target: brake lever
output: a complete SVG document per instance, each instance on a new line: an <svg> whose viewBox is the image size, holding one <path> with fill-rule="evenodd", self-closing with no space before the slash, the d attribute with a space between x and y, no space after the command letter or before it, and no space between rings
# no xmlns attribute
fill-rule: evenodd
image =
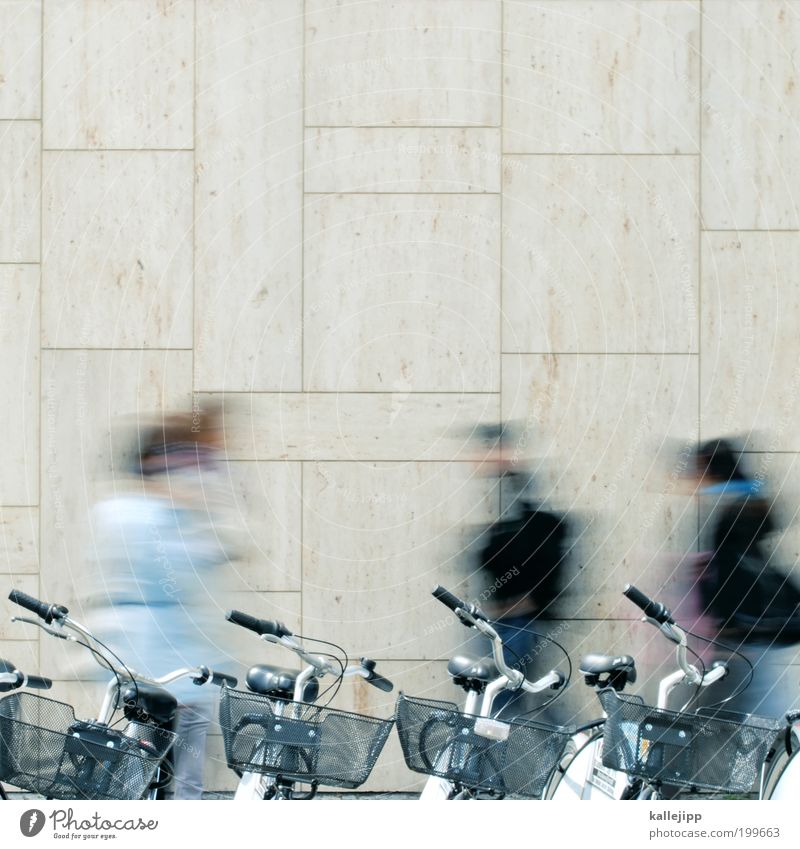
<svg viewBox="0 0 800 849"><path fill-rule="evenodd" d="M57 638L72 641L77 641L75 637L60 630L56 630L47 625L39 619L34 620L26 617L12 616L11 621L14 622L21 622L27 624L33 625L40 628L47 633Z"/></svg>
<svg viewBox="0 0 800 849"><path fill-rule="evenodd" d="M641 620L655 627L671 642L677 645L681 645L682 639L675 632L669 623L661 623L650 617L645 616Z"/></svg>

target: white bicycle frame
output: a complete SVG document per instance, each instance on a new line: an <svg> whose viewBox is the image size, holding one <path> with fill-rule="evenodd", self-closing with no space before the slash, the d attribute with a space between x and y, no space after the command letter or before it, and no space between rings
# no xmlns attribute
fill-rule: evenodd
<svg viewBox="0 0 800 849"><path fill-rule="evenodd" d="M767 787L767 780L763 775L759 798L774 801L796 801L800 796L800 723L793 723L791 730L793 745L793 753L789 756L788 760L769 789Z"/></svg>
<svg viewBox="0 0 800 849"><path fill-rule="evenodd" d="M303 702L303 693L307 682L313 678L320 679L329 674L344 678L357 676L368 679L370 672L362 666L348 666L343 669L324 656L307 652L299 642L292 636L277 637L270 634L263 634L259 636L264 641L283 646L296 654L306 665L296 677L293 695L293 702ZM276 785L276 776L262 773L243 772L234 795L234 801L249 801L264 800L268 795L273 801L288 799ZM282 715L288 705L292 713L290 718L296 718L301 707L275 699L273 703L276 715ZM255 755L263 754L264 750L257 749Z"/></svg>
<svg viewBox="0 0 800 849"><path fill-rule="evenodd" d="M627 773L606 767L602 762L603 735L600 729L588 733L582 732L574 736L572 743L577 752L560 777L553 775L558 782L554 789L546 793L546 798L579 800L608 801L622 799L632 782ZM643 621L657 626L670 641L677 643L676 658L679 669L662 679L659 684L656 706L662 710L668 707L670 695L677 686L684 684L706 687L716 682L727 674L727 668L723 666L714 667L704 674L688 661L686 633L677 625L661 624L645 616ZM652 787L645 785L639 798L655 798Z"/></svg>
<svg viewBox="0 0 800 849"><path fill-rule="evenodd" d="M491 738L493 733L506 724L501 720L491 719L492 706L498 694L505 690L523 690L529 693L538 693L563 683L563 677L553 671L534 682L528 680L521 671L510 668L505 661L502 639L492 625L486 620L472 616L469 611L462 608L457 611L457 615L491 640L494 662L500 673L499 677L488 683L482 695L473 690L468 692L462 712L465 716L478 717L475 726L475 732ZM467 797L457 793L457 787L447 779L431 775L426 782L425 786L419 797L420 801L440 801ZM442 753L435 767L443 769L446 762L453 762L450 753Z"/></svg>

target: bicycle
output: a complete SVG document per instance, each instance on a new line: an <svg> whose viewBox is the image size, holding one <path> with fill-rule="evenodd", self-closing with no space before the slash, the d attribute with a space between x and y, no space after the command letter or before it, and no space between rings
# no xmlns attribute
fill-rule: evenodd
<svg viewBox="0 0 800 849"><path fill-rule="evenodd" d="M670 694L682 683L702 689L722 679L729 672L726 662L716 661L709 670L701 670L688 661L687 633L676 624L669 610L629 584L622 593L645 612L644 620L658 628L676 647L677 670L660 681L656 707L647 705L641 697L624 695L624 687L637 679L633 657L591 654L582 660L580 670L587 685L594 687L606 716L581 728L575 740L575 752L555 773L547 798L593 800L663 799L665 786L682 790L748 792L761 773L762 786L774 742L782 725L770 718L736 714L719 708L674 711L668 709Z"/></svg>
<svg viewBox="0 0 800 849"><path fill-rule="evenodd" d="M11 620L36 625L52 636L73 641L86 648L113 676L106 688L98 718L79 721L70 705L25 692L13 693L0 700L0 781L52 799L156 799L172 777L163 764L177 737L170 729L177 710L177 700L164 686L187 676L197 684L236 685L237 679L204 666L179 669L159 678L149 678L133 671L84 626L70 617L67 607L42 602L18 590L12 590L8 599L37 616L39 620L15 616ZM114 726L124 718L128 723L121 729ZM112 722L118 710L123 716Z"/></svg>
<svg viewBox="0 0 800 849"><path fill-rule="evenodd" d="M504 690L521 690L532 693L561 689L568 679L555 669L536 681L529 681L521 671L510 668L505 661L502 640L486 615L475 605L464 602L441 586L436 586L432 594L456 615L463 624L480 632L492 641L493 661L459 654L448 662L448 672L454 683L467 693L462 710L453 703L400 695L396 707L395 721L406 764L411 770L430 776L419 798L424 801L448 800L498 799L507 797L540 798L575 729L529 720L501 720L491 716L495 697Z"/></svg>
<svg viewBox="0 0 800 849"><path fill-rule="evenodd" d="M10 661L0 658L0 694L5 694L23 688L49 690L53 683L51 679L28 674L21 671ZM1 736L0 739L0 765L6 759ZM8 795L0 783L0 800L8 800Z"/></svg>
<svg viewBox="0 0 800 849"><path fill-rule="evenodd" d="M331 686L337 688L345 677L360 677L384 692L393 690L392 682L375 672L376 662L363 657L358 665L349 665L335 656L309 652L285 625L234 610L225 614L228 621L254 632L263 640L285 647L296 654L306 666L299 671L262 664L251 667L246 675L247 692L223 687L220 703L220 719L227 764L241 777L234 798L238 801L312 799L321 785L353 789L366 781L389 735L393 722L316 705L320 697L319 680L330 674L337 678ZM299 784L309 784L309 791L298 790Z"/></svg>

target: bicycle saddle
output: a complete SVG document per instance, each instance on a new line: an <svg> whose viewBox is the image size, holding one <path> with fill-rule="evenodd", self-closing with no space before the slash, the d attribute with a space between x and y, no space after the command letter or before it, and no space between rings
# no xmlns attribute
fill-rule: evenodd
<svg viewBox="0 0 800 849"><path fill-rule="evenodd" d="M127 684L120 694L126 718L130 720L146 721L149 719L162 726L168 726L173 720L177 711L177 699L167 690L157 685L141 682Z"/></svg>
<svg viewBox="0 0 800 849"><path fill-rule="evenodd" d="M264 664L259 664L250 668L246 677L247 688L258 694L270 697L292 700L294 696L295 685L298 674L298 670L290 670ZM302 701L312 703L316 700L319 690L318 679L312 678L306 682L302 696Z"/></svg>
<svg viewBox="0 0 800 849"><path fill-rule="evenodd" d="M635 682L636 678L635 663L633 657L626 655L610 655L594 653L585 656L580 662L580 671L583 675L587 684L594 685L598 683L600 675L608 674L608 683L620 690L628 682Z"/></svg>
<svg viewBox="0 0 800 849"><path fill-rule="evenodd" d="M500 673L492 660L465 655L456 655L449 661L447 669L449 675L456 679L462 679L481 682L488 682L498 677Z"/></svg>

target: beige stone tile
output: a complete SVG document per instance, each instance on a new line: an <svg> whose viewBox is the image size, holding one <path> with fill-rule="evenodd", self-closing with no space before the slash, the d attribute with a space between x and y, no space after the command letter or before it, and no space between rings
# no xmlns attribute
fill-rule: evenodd
<svg viewBox="0 0 800 849"><path fill-rule="evenodd" d="M0 466L3 470L0 480L0 504L20 506L38 504L39 442L38 393L39 381L39 269L35 266L0 265L0 344L3 354L0 364L0 392L4 401L0 411Z"/></svg>
<svg viewBox="0 0 800 849"><path fill-rule="evenodd" d="M192 153L134 152L69 152L45 154L43 300L43 343L45 347L190 348L192 343Z"/></svg>
<svg viewBox="0 0 800 849"><path fill-rule="evenodd" d="M0 5L0 32L4 33L0 50L0 119L40 118L41 48L41 2L37 0L4 0Z"/></svg>
<svg viewBox="0 0 800 849"><path fill-rule="evenodd" d="M304 371L307 390L420 392L450 391L463 392L495 391L498 387L500 214L498 197L451 195L339 195L309 197L305 225Z"/></svg>
<svg viewBox="0 0 800 849"><path fill-rule="evenodd" d="M38 122L18 121L0 121L0 198L0 218L5 224L0 230L0 263L38 262L40 250L40 145L40 128Z"/></svg>
<svg viewBox="0 0 800 849"><path fill-rule="evenodd" d="M698 109L700 18L698 2L636 2L611 4L581 0L537 0L505 4L504 41L504 151L528 153L576 152L581 153L694 153L698 151L699 113Z"/></svg>
<svg viewBox="0 0 800 849"><path fill-rule="evenodd" d="M499 192L501 181L500 129L478 128L468 129L376 128L318 128L306 130L305 161L305 191L313 192Z"/></svg>
<svg viewBox="0 0 800 849"><path fill-rule="evenodd" d="M468 546L476 526L482 526L496 510L496 489L492 481L478 477L470 464L416 463L371 464L342 463L321 463L304 465L303 631L326 638L343 646L353 656L365 655L376 658L433 658L463 640L457 620L430 596L431 590L437 582L461 592L469 570Z"/></svg>
<svg viewBox="0 0 800 849"><path fill-rule="evenodd" d="M310 125L344 126L395 125L440 126L498 126L500 122L501 58L501 4L485 0L439 0L435 4L366 2L355 5L316 0L306 5L306 123Z"/></svg>
<svg viewBox="0 0 800 849"><path fill-rule="evenodd" d="M39 674L39 644L38 639L15 639L8 640L0 639L0 657L14 663L16 667L29 674ZM16 623L11 626L18 630L11 636L15 637L31 633L21 630L26 627Z"/></svg>
<svg viewBox="0 0 800 849"><path fill-rule="evenodd" d="M28 507L0 507L0 573L15 574L38 573L39 568L38 547L39 529L38 508Z"/></svg>
<svg viewBox="0 0 800 849"><path fill-rule="evenodd" d="M626 157L524 156L505 158L503 210L503 350L510 352L693 352L697 351L699 234L697 209L698 165L694 157Z"/></svg>
<svg viewBox="0 0 800 849"><path fill-rule="evenodd" d="M749 449L763 451L800 450L800 442L795 425L800 409L800 370L798 366L799 343L796 329L800 314L800 304L793 281L800 254L800 236L795 233L743 233L706 233L703 242L701 369L701 435L706 439L734 433L749 435Z"/></svg>
<svg viewBox="0 0 800 849"><path fill-rule="evenodd" d="M696 503L682 491L687 452L697 437L697 359L691 356L507 355L503 362L503 419L520 423L519 454L531 467L538 496L558 510L568 514L573 546L557 611L568 618L630 617L636 613L619 595L626 582L660 585L678 568L678 561L694 544L697 528Z"/></svg>
<svg viewBox="0 0 800 849"><path fill-rule="evenodd" d="M227 463L223 471L226 481L226 488L232 492L233 499L229 509L237 538L239 557L228 567L232 574L226 582L227 586L240 586L242 590L299 590L301 573L301 476L300 463L243 461Z"/></svg>
<svg viewBox="0 0 800 849"><path fill-rule="evenodd" d="M302 122L303 28L301 8L294 0L265 3L252 0L221 2L198 4L197 44L198 66L196 189L195 389L202 390L301 390L302 375L294 341L302 331L302 275L303 129Z"/></svg>
<svg viewBox="0 0 800 849"><path fill-rule="evenodd" d="M16 589L35 597L39 597L39 579L35 574L0 574L0 640L23 640L37 637L37 631L31 626L10 621L13 616L31 616L26 610L10 601L8 595L12 589ZM24 670L33 672L35 670Z"/></svg>
<svg viewBox="0 0 800 849"><path fill-rule="evenodd" d="M134 149L145 148L191 148L193 143L193 3L189 0L140 0L136 2L93 0L54 0L45 4L44 31L44 147L49 148Z"/></svg>
<svg viewBox="0 0 800 849"><path fill-rule="evenodd" d="M393 393L309 393L253 394L248 399L224 398L227 452L230 459L289 460L442 460L471 459L474 448L471 439L477 424L498 421L500 396L492 394L418 394L399 387Z"/></svg>
<svg viewBox="0 0 800 849"><path fill-rule="evenodd" d="M47 599L68 605L78 619L86 613L85 604L96 587L91 559L89 516L96 499L125 490L135 428L146 426L160 410L189 410L191 402L191 352L120 351L46 351L43 357L42 416L42 448L41 561L42 593Z"/></svg>
<svg viewBox="0 0 800 849"><path fill-rule="evenodd" d="M800 187L800 167L797 162L797 125L800 118L800 94L797 83L800 66L794 48L800 36L800 10L793 2L739 2L734 9L724 0L703 2L702 142L703 146L702 209L704 226L709 229L783 229L800 227L796 197Z"/></svg>

